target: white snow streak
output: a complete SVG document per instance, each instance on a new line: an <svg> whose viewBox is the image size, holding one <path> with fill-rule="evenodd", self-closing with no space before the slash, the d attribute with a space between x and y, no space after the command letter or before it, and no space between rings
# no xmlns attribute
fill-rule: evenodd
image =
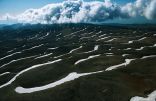
<svg viewBox="0 0 156 101"><path fill-rule="evenodd" d="M18 54L22 53L20 52L17 52L13 53L2 58L0 58L0 60L2 60L12 56Z"/></svg>
<svg viewBox="0 0 156 101"><path fill-rule="evenodd" d="M150 94L149 94L147 98L145 98L137 96L131 98L130 101L156 101L156 91L154 91Z"/></svg>
<svg viewBox="0 0 156 101"><path fill-rule="evenodd" d="M21 94L24 93L30 93L39 91L44 90L55 87L56 86L63 84L63 83L71 81L76 79L80 77L89 75L103 72L104 71L99 71L97 72L83 73L77 74L79 73L73 72L71 73L64 78L62 78L62 79L52 83L42 86L38 87L30 88L17 87L15 90L16 92Z"/></svg>
<svg viewBox="0 0 156 101"><path fill-rule="evenodd" d="M76 65L82 62L96 57L101 56L99 55L94 55L90 56L88 58L82 59L81 59L75 62L75 66Z"/></svg>
<svg viewBox="0 0 156 101"><path fill-rule="evenodd" d="M51 55L54 53L51 53L44 55L34 58L37 59L43 58Z"/></svg>
<svg viewBox="0 0 156 101"><path fill-rule="evenodd" d="M38 55L34 55L36 56L33 56L22 58L15 60L13 60L7 63L2 65L1 67L0 65L0 68L4 67L12 63L22 60L35 57Z"/></svg>
<svg viewBox="0 0 156 101"><path fill-rule="evenodd" d="M2 76L10 73L11 72L7 72L0 74L0 76Z"/></svg>
<svg viewBox="0 0 156 101"><path fill-rule="evenodd" d="M105 71L109 71L115 69L119 68L117 67L125 66L129 64L130 64L131 60L132 61L136 59L125 59L125 63L123 63L116 65L110 67L105 70Z"/></svg>
<svg viewBox="0 0 156 101"><path fill-rule="evenodd" d="M0 88L2 88L9 85L16 80L16 78L20 76L22 74L32 69L43 66L50 64L51 64L61 61L63 59L59 59L57 60L56 60L49 62L41 64L35 65L23 70L14 76L11 80L4 84L0 86Z"/></svg>
<svg viewBox="0 0 156 101"><path fill-rule="evenodd" d="M69 52L70 53L71 53L83 47L81 46L79 47L74 49Z"/></svg>

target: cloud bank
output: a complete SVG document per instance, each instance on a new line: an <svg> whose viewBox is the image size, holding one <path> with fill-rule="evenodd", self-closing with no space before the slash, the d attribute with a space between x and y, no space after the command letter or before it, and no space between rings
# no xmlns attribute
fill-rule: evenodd
<svg viewBox="0 0 156 101"><path fill-rule="evenodd" d="M69 0L61 3L49 4L41 8L37 9L29 9L24 12L20 14L15 16L12 16L9 14L4 15L6 16L0 17L0 20L14 20L18 22L25 23L40 23L44 24L63 23L80 23L99 22L97 23L103 22L107 20L118 18L124 19L129 18L140 16L142 16L150 20L152 19L156 19L156 0L136 0L135 2L129 3L126 4L122 6L115 3L113 3L109 0L105 0L104 2L96 1L89 2L85 2L81 0Z"/></svg>

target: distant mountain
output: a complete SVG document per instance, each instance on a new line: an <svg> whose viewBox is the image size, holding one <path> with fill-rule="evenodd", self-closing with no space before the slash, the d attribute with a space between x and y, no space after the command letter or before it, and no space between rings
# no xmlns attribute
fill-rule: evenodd
<svg viewBox="0 0 156 101"><path fill-rule="evenodd" d="M0 24L0 28L1 28L3 27L8 25L4 24Z"/></svg>

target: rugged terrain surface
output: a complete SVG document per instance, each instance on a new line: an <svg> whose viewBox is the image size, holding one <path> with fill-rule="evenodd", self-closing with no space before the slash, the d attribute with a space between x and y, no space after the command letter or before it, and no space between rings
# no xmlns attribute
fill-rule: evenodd
<svg viewBox="0 0 156 101"><path fill-rule="evenodd" d="M15 25L3 27L0 30L0 101L130 101L131 97L138 96L145 97L156 89L156 27L153 25L104 25L80 24L71 24L49 25L39 25L27 25L21 26Z"/></svg>

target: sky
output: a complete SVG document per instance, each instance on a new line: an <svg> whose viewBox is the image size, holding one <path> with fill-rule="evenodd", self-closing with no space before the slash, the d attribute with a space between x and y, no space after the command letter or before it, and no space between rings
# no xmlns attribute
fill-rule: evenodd
<svg viewBox="0 0 156 101"><path fill-rule="evenodd" d="M0 24L5 24L21 22L32 23L45 23L49 22L55 23L60 23L60 21L61 20L63 19L63 21L61 21L61 23L72 22L93 22L112 23L156 23L155 14L146 14L144 18L144 16L137 16L133 14L133 9L137 11L134 13L138 13L142 7L138 8L132 6L135 4L136 0L96 0L83 0L83 2L87 2L99 1L102 3L106 1L108 1L108 3L102 6L104 6L105 7L100 7L101 5L100 3L86 4L83 5L87 6L91 6L95 5L95 8L92 7L91 9L93 9L93 10L86 13L83 12L83 14L91 16L91 17L86 18L85 21L76 18L80 17L81 19L82 12L77 11L74 14L74 18L72 17L70 21L67 19L61 17L65 15L59 15L60 17L62 19L57 19L58 21L56 21L52 20L51 22L49 20L43 21L44 20L40 18L46 17L43 16L43 12L41 15L40 12L36 12L40 14L40 15L36 17L36 14L34 19L34 14L32 17L32 13L24 13L28 10L32 8L33 9L41 9L45 6L49 4L63 3L64 2L68 0L0 0ZM113 15L117 12L114 11L109 9L109 6L112 10L112 6L112 4L110 7L110 3L115 4L121 5L122 6L126 6L124 10L124 13L119 15L120 14ZM52 9L51 13L52 12L59 8L59 9L63 9L59 6L61 5L57 5L57 7L51 7ZM47 14L46 12L45 16L47 16L47 15L51 17L50 19L55 19L53 18L57 16L51 16L55 14L52 13ZM98 14L101 12L104 12L100 14L109 14L109 17L103 16L102 15L103 19L99 18L102 16ZM95 11L96 14L92 15L90 13L97 8L98 11ZM150 11L154 9L155 11L156 7L152 5L150 6L154 8L149 9L149 11ZM128 6L125 5L128 3L132 3L132 5ZM153 17L151 18L147 16L150 15L154 16L154 19ZM67 11L67 9L64 9L64 11L62 11L62 13ZM137 0L138 1L145 1L146 3L146 0ZM76 8L71 7L70 8L74 10ZM147 0L150 1L154 1L156 0ZM59 12L53 12L56 14ZM30 14L29 17L28 16L27 18L28 14ZM79 15L75 17L76 13L77 15ZM135 16L136 17L131 17L131 16ZM30 17L30 20L27 19ZM70 4L74 4L72 3L70 2ZM97 7L98 5L99 7L98 9ZM118 12L116 13L120 13L122 12ZM149 3L148 5L150 5L150 2ZM114 9L116 9L117 8L113 8ZM81 15L79 14L80 12L81 14ZM67 15L66 13L65 17ZM74 11L70 12L71 13ZM31 18L30 16L31 14ZM19 20L20 18L20 22Z"/></svg>
<svg viewBox="0 0 156 101"><path fill-rule="evenodd" d="M3 15L7 13L11 14L15 14L13 15L21 13L30 8L39 8L51 3L57 3L65 1L66 0L0 0L0 15ZM126 4L124 3L135 1L133 0L111 0L120 4ZM83 0L88 2L95 1L105 1L103 0Z"/></svg>

